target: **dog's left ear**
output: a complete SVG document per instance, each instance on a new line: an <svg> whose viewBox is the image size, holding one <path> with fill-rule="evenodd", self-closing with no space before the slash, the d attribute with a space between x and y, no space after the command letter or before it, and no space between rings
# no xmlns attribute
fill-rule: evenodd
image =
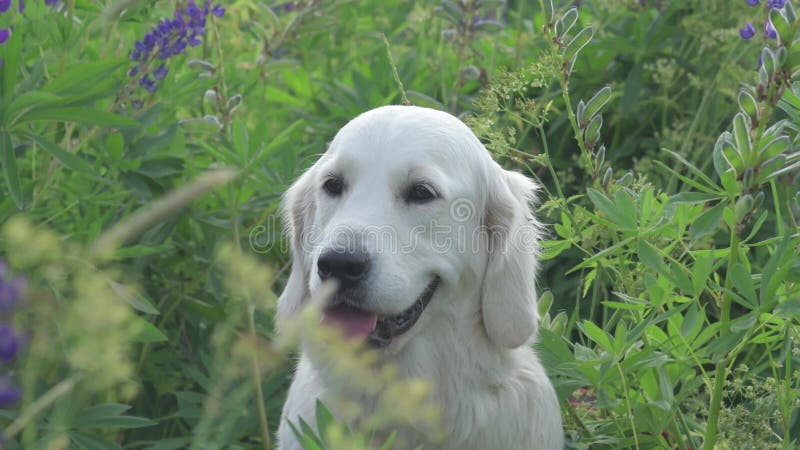
<svg viewBox="0 0 800 450"><path fill-rule="evenodd" d="M489 259L483 282L481 306L484 326L491 341L497 345L508 348L515 348L525 344L535 335L538 327L538 316L535 280L539 231L539 227L530 210L530 204L535 198L537 186L534 181L519 173L505 170L493 161L491 169L490 184L484 223L489 232Z"/></svg>
<svg viewBox="0 0 800 450"><path fill-rule="evenodd" d="M303 303L309 295L309 262L306 256L313 239L309 238L308 226L311 224L315 211L313 187L311 183L311 169L309 169L288 189L282 200L282 209L284 225L291 244L292 266L289 278L285 287L278 300L277 311L279 318L286 319L298 311Z"/></svg>

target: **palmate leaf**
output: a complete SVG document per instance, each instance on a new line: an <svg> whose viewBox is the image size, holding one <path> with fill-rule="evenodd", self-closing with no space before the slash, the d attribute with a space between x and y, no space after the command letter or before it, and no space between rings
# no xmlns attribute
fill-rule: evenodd
<svg viewBox="0 0 800 450"><path fill-rule="evenodd" d="M637 215L635 206L629 196L620 189L615 196L615 201L612 201L601 192L595 189L589 188L587 194L598 210L616 224L625 229L635 229L637 224Z"/></svg>

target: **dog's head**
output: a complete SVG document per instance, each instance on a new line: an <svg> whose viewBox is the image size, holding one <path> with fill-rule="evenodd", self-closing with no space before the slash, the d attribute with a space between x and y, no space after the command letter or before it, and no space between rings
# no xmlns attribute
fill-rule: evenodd
<svg viewBox="0 0 800 450"><path fill-rule="evenodd" d="M285 221L292 244L293 266L288 282L279 300L279 319L292 315L328 278L337 280L339 288L323 309L323 321L341 328L348 337L366 340L375 347L406 341L428 326L453 326L453 318L468 315L480 322L489 340L498 346L513 348L525 344L536 331L537 317L535 285L537 225L528 208L537 186L525 176L502 169L466 125L447 113L421 107L387 106L364 113L341 129L325 154L287 190L284 200Z"/></svg>

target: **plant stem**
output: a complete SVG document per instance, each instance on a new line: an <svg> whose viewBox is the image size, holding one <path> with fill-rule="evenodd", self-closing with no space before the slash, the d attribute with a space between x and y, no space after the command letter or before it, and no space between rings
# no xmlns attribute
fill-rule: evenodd
<svg viewBox="0 0 800 450"><path fill-rule="evenodd" d="M544 130L543 125L539 125L537 129L542 141L543 146L543 150L547 158L547 167L551 175L557 192L560 199L566 201L557 175L554 169L550 155L549 151L549 147Z"/></svg>
<svg viewBox="0 0 800 450"><path fill-rule="evenodd" d="M258 359L258 352L254 351L252 355L252 375L256 393L256 399L259 418L259 424L263 442L263 449L268 450L272 449L268 424L268 420L263 396L263 392L261 382L261 372ZM255 307L251 304L248 308L248 317L251 336L255 339L256 333L254 314Z"/></svg>
<svg viewBox="0 0 800 450"><path fill-rule="evenodd" d="M709 415L704 436L703 450L712 450L716 441L718 427L718 423L723 391L727 374L728 357L724 357L716 364L714 385L710 402ZM722 297L720 307L720 338L726 337L730 332L730 312L732 300L728 292L730 292L732 287L732 280L731 276L732 270L738 259L738 255L739 237L737 233L737 224L735 224L731 230L729 253L726 275L725 286L725 292ZM731 200L731 207L735 207L736 199L734 196Z"/></svg>
<svg viewBox="0 0 800 450"><path fill-rule="evenodd" d="M564 100L566 109L568 113L569 120L572 126L575 137L581 152L581 160L584 160L585 168L594 178L596 174L594 170L592 158L590 153L586 147L583 138L583 133L577 121L577 118L572 108L572 104L569 94L569 90L568 79L561 79L562 96Z"/></svg>
<svg viewBox="0 0 800 450"><path fill-rule="evenodd" d="M635 423L635 419L633 414L628 387L623 370L618 360L616 364L618 370L623 387L624 391L624 396L627 408L631 426L631 431L633 435L634 442L636 450L640 449L639 441Z"/></svg>

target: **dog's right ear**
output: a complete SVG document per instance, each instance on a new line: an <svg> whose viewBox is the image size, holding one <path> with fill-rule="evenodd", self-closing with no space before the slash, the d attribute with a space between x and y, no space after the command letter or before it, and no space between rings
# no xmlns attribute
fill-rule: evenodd
<svg viewBox="0 0 800 450"><path fill-rule="evenodd" d="M291 244L292 266L289 278L285 287L278 300L277 313L279 319L284 319L289 317L299 310L303 302L309 295L309 278L310 270L306 247L309 242L307 230L313 219L315 208L311 169L309 169L288 189L283 198L281 206L284 226Z"/></svg>

